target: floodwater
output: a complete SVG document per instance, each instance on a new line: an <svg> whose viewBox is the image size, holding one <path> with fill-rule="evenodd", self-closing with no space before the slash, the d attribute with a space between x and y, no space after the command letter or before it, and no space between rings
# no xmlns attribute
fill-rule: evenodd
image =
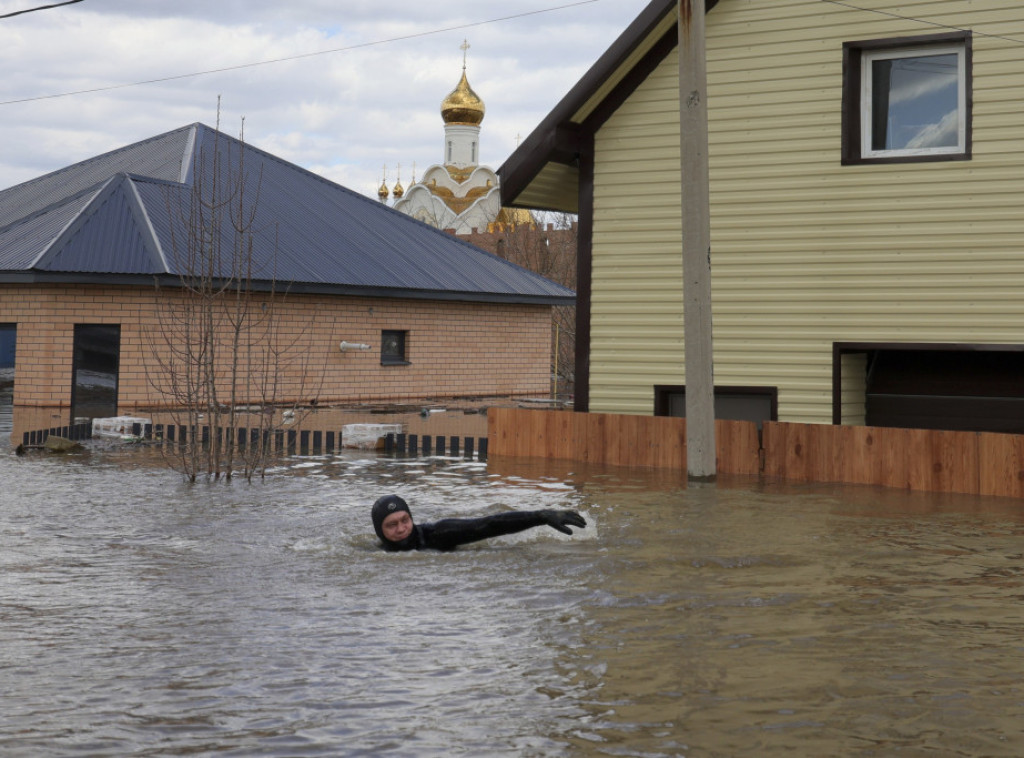
<svg viewBox="0 0 1024 758"><path fill-rule="evenodd" d="M664 474L546 464L398 459L362 453L288 459L261 483L186 484L144 449L109 446L67 458L0 453L0 755L7 756L874 756L1020 756L1024 752L1024 504L1016 501L918 495L871 489L760 486L744 481L685 487ZM386 491L405 495L419 520L482 514L503 508L575 508L592 524L573 539L544 528L450 553L387 554L374 547L368 504Z"/></svg>

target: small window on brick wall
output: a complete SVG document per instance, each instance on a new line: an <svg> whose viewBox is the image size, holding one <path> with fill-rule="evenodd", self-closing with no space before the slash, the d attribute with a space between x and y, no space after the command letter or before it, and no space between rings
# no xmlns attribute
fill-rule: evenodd
<svg viewBox="0 0 1024 758"><path fill-rule="evenodd" d="M381 365L408 365L408 332L399 330L383 330L381 337Z"/></svg>
<svg viewBox="0 0 1024 758"><path fill-rule="evenodd" d="M844 43L843 115L842 120L842 162L846 164L970 159L971 153L972 70L970 32L959 32L921 37Z"/></svg>

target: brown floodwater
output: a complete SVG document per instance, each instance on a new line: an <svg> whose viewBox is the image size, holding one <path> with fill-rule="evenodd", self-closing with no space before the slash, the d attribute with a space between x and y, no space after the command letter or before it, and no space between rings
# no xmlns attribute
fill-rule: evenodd
<svg viewBox="0 0 1024 758"><path fill-rule="evenodd" d="M69 458L0 454L0 675L3 683L0 755L9 756L452 756L1018 756L1024 753L1024 602L1024 504L1018 501L835 487L764 485L738 479L687 488L671 474L532 462L405 459L357 451L285 459L260 483L185 484L151 449L102 444ZM404 495L418 520L477 515L505 508L574 508L585 514L590 526L572 539L545 528L450 553L385 554L376 547L368 517L369 503L387 491Z"/></svg>

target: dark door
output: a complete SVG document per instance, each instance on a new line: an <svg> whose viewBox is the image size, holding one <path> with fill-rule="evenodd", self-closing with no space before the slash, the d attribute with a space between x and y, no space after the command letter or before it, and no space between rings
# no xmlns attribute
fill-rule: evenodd
<svg viewBox="0 0 1024 758"><path fill-rule="evenodd" d="M77 324L74 331L73 383L72 392L72 417L90 419L117 416L118 379L120 343L120 325L103 325Z"/></svg>
<svg viewBox="0 0 1024 758"><path fill-rule="evenodd" d="M13 387L14 387L16 342L16 324L0 324L0 436L10 433L12 422Z"/></svg>

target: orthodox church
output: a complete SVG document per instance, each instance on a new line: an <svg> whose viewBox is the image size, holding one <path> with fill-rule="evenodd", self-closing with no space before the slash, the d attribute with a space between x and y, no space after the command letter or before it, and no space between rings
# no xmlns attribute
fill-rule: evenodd
<svg viewBox="0 0 1024 758"><path fill-rule="evenodd" d="M378 191L378 197L384 203L393 195L395 209L440 229L453 230L459 235L499 231L505 228L534 223L533 215L524 210L501 208L498 176L490 167L479 165L481 124L486 112L484 103L468 83L464 53L462 76L456 87L442 101L440 110L444 125L443 162L429 167L418 183L413 176L413 184L407 189L403 188L399 179L393 189L389 190L385 179ZM468 50L468 44L463 44L463 51Z"/></svg>

